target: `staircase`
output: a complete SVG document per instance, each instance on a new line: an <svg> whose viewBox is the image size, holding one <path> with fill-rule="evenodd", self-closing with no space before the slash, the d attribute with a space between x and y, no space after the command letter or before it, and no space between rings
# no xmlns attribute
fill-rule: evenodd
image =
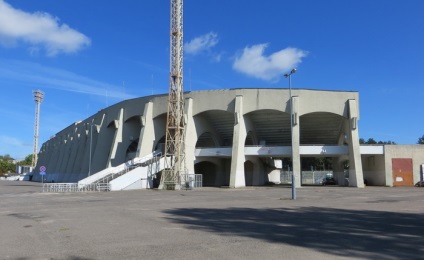
<svg viewBox="0 0 424 260"><path fill-rule="evenodd" d="M151 154L141 158L135 158L115 167L109 167L86 178L78 182L79 185L100 184L110 184L110 190L120 190L139 189L152 188L153 183L152 183L156 173L164 169L165 161L160 151L156 151Z"/></svg>

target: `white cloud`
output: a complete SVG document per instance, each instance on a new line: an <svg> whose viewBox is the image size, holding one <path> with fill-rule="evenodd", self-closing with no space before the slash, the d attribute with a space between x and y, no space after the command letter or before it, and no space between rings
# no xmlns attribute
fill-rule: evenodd
<svg viewBox="0 0 424 260"><path fill-rule="evenodd" d="M193 39L189 42L185 44L184 48L186 53L189 54L195 55L201 52L210 50L213 47L219 42L218 36L215 32L210 32L208 33L200 36Z"/></svg>
<svg viewBox="0 0 424 260"><path fill-rule="evenodd" d="M108 97L118 100L133 98L136 96L128 94L122 92L122 86L118 86L98 81L64 70L48 67L35 63L12 60L0 60L0 80L10 80L17 83L30 86L38 85L43 86L43 88L57 89L70 92L93 95L97 96Z"/></svg>
<svg viewBox="0 0 424 260"><path fill-rule="evenodd" d="M301 62L303 58L307 56L307 52L296 48L289 47L273 53L268 56L264 56L264 52L268 45L269 44L259 44L249 47L245 47L242 53L237 56L233 65L233 69L249 76L268 81L275 82L286 72L297 66Z"/></svg>
<svg viewBox="0 0 424 260"><path fill-rule="evenodd" d="M28 42L31 45L29 49L32 51L36 49L40 46L44 47L48 56L54 56L61 52L66 53L74 53L86 46L90 45L91 41L88 37L64 24L59 24L59 19L54 17L47 13L38 12L34 13L28 13L21 10L15 9L10 5L2 0L0 0L0 42L4 45L13 45L18 41Z"/></svg>

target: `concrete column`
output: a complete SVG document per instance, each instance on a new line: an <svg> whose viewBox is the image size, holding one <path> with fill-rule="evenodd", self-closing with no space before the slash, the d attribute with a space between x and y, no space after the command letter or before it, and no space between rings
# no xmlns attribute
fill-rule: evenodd
<svg viewBox="0 0 424 260"><path fill-rule="evenodd" d="M293 122L292 135L292 157L293 155L292 161L293 169L292 169L296 179L295 186L298 188L302 187L301 186L301 169L300 148L299 150L300 142L300 134L299 115L298 110L299 112L299 97L297 96L293 96L292 99L293 104L292 109L293 107L292 115L293 119L292 124Z"/></svg>
<svg viewBox="0 0 424 260"><path fill-rule="evenodd" d="M237 96L235 102L235 122L233 135L232 154L230 176L230 187L233 188L241 187L245 187L244 166L245 159L244 148L245 139L247 134L243 114L243 96Z"/></svg>
<svg viewBox="0 0 424 260"><path fill-rule="evenodd" d="M193 117L193 99L188 97L185 101L185 113L186 119L185 117L186 122L185 137L185 162L187 170L189 174L193 174L195 173L194 169L195 153L195 147L197 140L197 136L195 124Z"/></svg>
<svg viewBox="0 0 424 260"><path fill-rule="evenodd" d="M363 188L364 186L362 166L359 141L358 126L359 113L356 100L348 100L349 118L349 131L348 135L349 153L349 186Z"/></svg>
<svg viewBox="0 0 424 260"><path fill-rule="evenodd" d="M96 124L95 121L92 122L93 126L88 126L89 130L87 133L86 154L88 155L85 157L86 163L86 169L87 170L83 171L88 173L89 166L91 163L91 176L101 170L105 169L107 164L107 156L110 151L110 138L113 138L108 135L108 127L106 119L108 115L104 113L99 124ZM89 161L90 155L90 143L91 145L91 162ZM94 133L90 134L91 129Z"/></svg>
<svg viewBox="0 0 424 260"><path fill-rule="evenodd" d="M137 152L137 157L143 157L152 153L154 148L154 141L155 136L154 132L153 111L153 103L154 102L150 101L149 102L145 104L143 115L141 118L141 129L139 138L139 142Z"/></svg>
<svg viewBox="0 0 424 260"><path fill-rule="evenodd" d="M116 129L115 134L112 142L112 146L107 163L107 168L114 166L118 166L116 165L112 165L112 162L115 158L117 154L117 149L119 144L122 142L123 138L123 116L124 110L125 109L121 108L119 114L118 121L117 119L115 125Z"/></svg>

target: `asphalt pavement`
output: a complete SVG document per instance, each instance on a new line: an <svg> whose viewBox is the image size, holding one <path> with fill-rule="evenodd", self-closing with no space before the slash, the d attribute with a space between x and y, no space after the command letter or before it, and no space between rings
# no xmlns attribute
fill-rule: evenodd
<svg viewBox="0 0 424 260"><path fill-rule="evenodd" d="M291 200L291 188L286 186L262 187L250 187L239 189L217 188L205 188L201 190L179 191L142 190L134 191L69 193L41 193L41 183L15 181L0 181L0 259L210 259L424 259L424 188L414 188L367 187L362 189L336 186L310 186L297 189L297 200Z"/></svg>

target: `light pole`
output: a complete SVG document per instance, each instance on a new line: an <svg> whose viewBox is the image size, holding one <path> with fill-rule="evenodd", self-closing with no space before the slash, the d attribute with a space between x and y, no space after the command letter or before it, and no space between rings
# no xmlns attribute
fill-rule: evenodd
<svg viewBox="0 0 424 260"><path fill-rule="evenodd" d="M296 180L295 175L293 169L293 160L294 162L293 155L293 108L292 103L291 84L291 75L295 73L297 71L294 67L289 74L284 74L284 77L289 79L289 87L290 107L290 124L291 136L290 134L291 142L291 154L292 168L291 166L292 172L292 200L296 200Z"/></svg>

